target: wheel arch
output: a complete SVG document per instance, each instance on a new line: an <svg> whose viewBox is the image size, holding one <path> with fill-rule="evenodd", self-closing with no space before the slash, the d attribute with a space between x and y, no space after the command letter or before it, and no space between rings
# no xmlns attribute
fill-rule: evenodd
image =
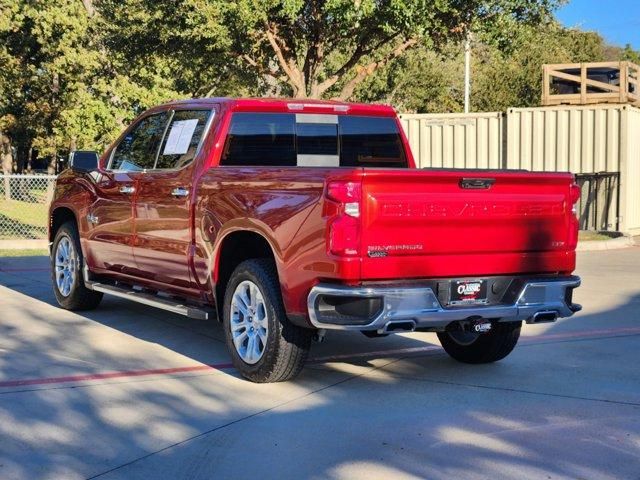
<svg viewBox="0 0 640 480"><path fill-rule="evenodd" d="M79 229L77 217L75 213L71 208L64 206L57 207L51 212L49 224L49 231L48 240L50 245L51 245L55 237L56 232L62 225L68 221L73 221Z"/></svg>
<svg viewBox="0 0 640 480"><path fill-rule="evenodd" d="M276 250L266 236L261 233L254 230L241 229L228 232L221 240L216 255L212 275L214 287L214 293L218 314L219 320L221 320L222 307L220 302L224 299L226 287L231 275L237 266L245 260L261 258L266 258L273 261L278 271L278 258L276 254Z"/></svg>

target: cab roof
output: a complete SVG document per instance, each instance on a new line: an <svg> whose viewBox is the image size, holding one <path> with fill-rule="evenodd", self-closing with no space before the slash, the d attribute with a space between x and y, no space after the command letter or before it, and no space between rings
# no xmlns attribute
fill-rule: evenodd
<svg viewBox="0 0 640 480"><path fill-rule="evenodd" d="M166 109L174 107L197 107L219 105L224 110L229 109L233 111L258 112L303 113L346 114L381 116L396 116L395 110L390 105L343 102L331 100L321 100L298 98L238 98L215 97L211 98L198 98L172 101L159 106L153 109Z"/></svg>

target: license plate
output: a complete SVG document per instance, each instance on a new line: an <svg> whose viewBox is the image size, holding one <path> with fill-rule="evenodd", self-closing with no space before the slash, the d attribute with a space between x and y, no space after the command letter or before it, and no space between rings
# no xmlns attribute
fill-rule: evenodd
<svg viewBox="0 0 640 480"><path fill-rule="evenodd" d="M454 305L459 304L468 304L487 303L487 280L455 280L451 281L450 290L450 304Z"/></svg>

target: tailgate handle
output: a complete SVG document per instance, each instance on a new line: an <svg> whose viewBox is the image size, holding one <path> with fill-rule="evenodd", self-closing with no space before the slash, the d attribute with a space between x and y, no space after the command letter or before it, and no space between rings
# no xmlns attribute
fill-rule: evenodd
<svg viewBox="0 0 640 480"><path fill-rule="evenodd" d="M495 182L495 178L462 178L460 182L460 187L467 189L487 189L491 187Z"/></svg>

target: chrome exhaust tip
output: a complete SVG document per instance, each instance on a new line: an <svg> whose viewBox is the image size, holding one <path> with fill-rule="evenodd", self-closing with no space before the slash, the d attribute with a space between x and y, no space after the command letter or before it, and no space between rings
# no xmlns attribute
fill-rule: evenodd
<svg viewBox="0 0 640 480"><path fill-rule="evenodd" d="M411 320L403 320L401 321L392 321L387 323L382 330L382 333L389 333L410 332L414 331L416 327L415 321Z"/></svg>
<svg viewBox="0 0 640 480"><path fill-rule="evenodd" d="M555 322L558 317L558 312L554 311L543 311L539 312L536 312L533 316L526 320L526 324L548 323Z"/></svg>

